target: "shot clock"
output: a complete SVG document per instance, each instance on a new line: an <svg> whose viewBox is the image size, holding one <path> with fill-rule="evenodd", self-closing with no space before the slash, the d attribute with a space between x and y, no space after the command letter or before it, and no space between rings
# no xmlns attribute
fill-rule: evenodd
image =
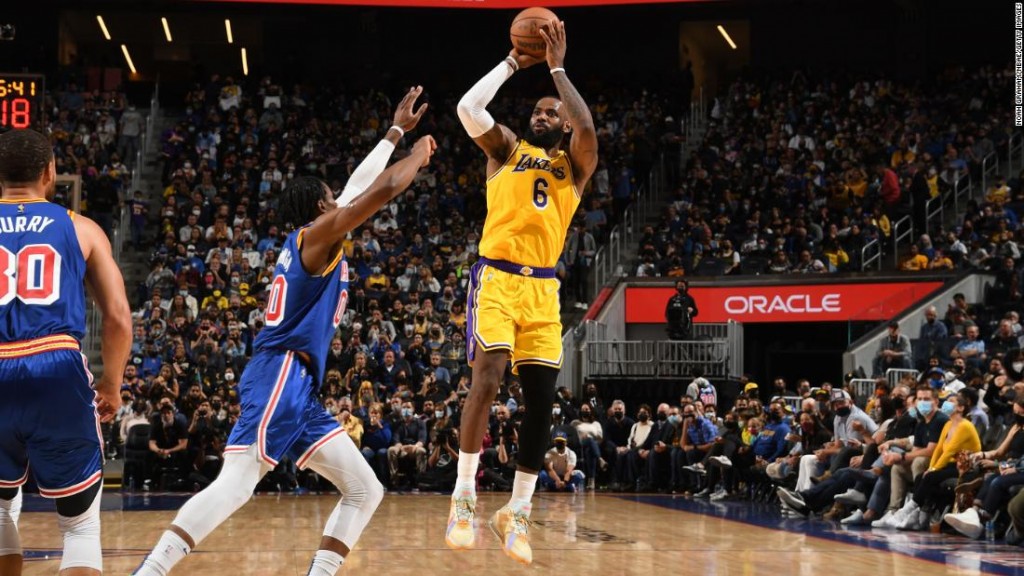
<svg viewBox="0 0 1024 576"><path fill-rule="evenodd" d="M41 121L43 114L45 79L43 75L37 74L26 74L4 73L0 72L0 131L32 127L37 126Z"/></svg>

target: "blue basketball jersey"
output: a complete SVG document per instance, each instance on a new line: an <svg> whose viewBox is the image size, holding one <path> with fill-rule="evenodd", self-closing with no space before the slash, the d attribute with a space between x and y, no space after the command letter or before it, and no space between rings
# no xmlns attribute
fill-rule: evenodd
<svg viewBox="0 0 1024 576"><path fill-rule="evenodd" d="M81 341L85 328L85 293L84 282L86 265L70 212L59 205L42 200L13 201L0 199L0 342L15 342L66 333Z"/></svg>
<svg viewBox="0 0 1024 576"><path fill-rule="evenodd" d="M348 266L340 250L336 260L330 264L322 275L312 275L306 272L301 264L300 249L305 226L288 236L276 263L265 315L265 326L258 335L254 343L254 351L277 349L304 353L310 357L313 382L318 385L323 374L330 342L345 310L348 298Z"/></svg>

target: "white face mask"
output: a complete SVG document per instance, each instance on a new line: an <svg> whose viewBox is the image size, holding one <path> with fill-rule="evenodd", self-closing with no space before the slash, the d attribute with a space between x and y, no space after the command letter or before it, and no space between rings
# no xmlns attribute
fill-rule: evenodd
<svg viewBox="0 0 1024 576"><path fill-rule="evenodd" d="M230 381L229 382L234 380L234 374L232 373L226 373L225 376L224 375L226 381Z"/></svg>
<svg viewBox="0 0 1024 576"><path fill-rule="evenodd" d="M560 407L556 407L552 408L552 415L554 416L558 416L561 414L561 410Z"/></svg>
<svg viewBox="0 0 1024 576"><path fill-rule="evenodd" d="M1012 366L1014 370L1015 371L1019 373L1023 371L1024 371L1024 362L1013 362Z"/></svg>
<svg viewBox="0 0 1024 576"><path fill-rule="evenodd" d="M436 410L435 412L435 416L437 419L441 419L445 416L445 412L442 410Z"/></svg>

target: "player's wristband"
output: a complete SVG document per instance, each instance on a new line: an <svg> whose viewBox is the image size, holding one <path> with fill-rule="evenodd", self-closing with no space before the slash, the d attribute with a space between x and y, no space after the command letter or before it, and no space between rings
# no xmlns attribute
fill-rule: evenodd
<svg viewBox="0 0 1024 576"><path fill-rule="evenodd" d="M390 128L398 131L399 135L400 138L404 137L405 133L405 132L402 128L397 125L392 125Z"/></svg>
<svg viewBox="0 0 1024 576"><path fill-rule="evenodd" d="M519 69L518 63L512 56L508 56L504 61L507 63L514 73Z"/></svg>
<svg viewBox="0 0 1024 576"><path fill-rule="evenodd" d="M556 67L550 69L550 73L553 75L557 72L567 73L564 67Z"/></svg>

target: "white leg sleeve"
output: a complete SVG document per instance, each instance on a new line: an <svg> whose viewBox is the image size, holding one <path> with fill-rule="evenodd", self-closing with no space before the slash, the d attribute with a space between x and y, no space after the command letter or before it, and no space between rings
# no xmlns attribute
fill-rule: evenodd
<svg viewBox="0 0 1024 576"><path fill-rule="evenodd" d="M100 487L91 505L83 514L73 517L69 517L58 514L58 525L63 536L64 548L60 570L78 567L94 569L102 572L102 554L100 538L101 533L100 516L100 506L102 494L102 487Z"/></svg>
<svg viewBox="0 0 1024 576"><path fill-rule="evenodd" d="M325 527L323 534L337 539L351 550L355 545L383 497L384 489L371 468L347 434L341 434L326 442L310 459L308 467L332 482L342 494L342 498L331 515Z"/></svg>
<svg viewBox="0 0 1024 576"><path fill-rule="evenodd" d="M20 537L17 525L21 507L22 497L20 488L17 494L12 500L4 500L0 499L0 556L18 555L22 555L22 549L20 541Z"/></svg>
<svg viewBox="0 0 1024 576"><path fill-rule="evenodd" d="M216 480L204 490L190 499L180 510L173 523L187 533L197 545L203 540L218 526L249 500L258 482L270 469L268 465L258 459L255 444L244 452L226 454L222 469Z"/></svg>

